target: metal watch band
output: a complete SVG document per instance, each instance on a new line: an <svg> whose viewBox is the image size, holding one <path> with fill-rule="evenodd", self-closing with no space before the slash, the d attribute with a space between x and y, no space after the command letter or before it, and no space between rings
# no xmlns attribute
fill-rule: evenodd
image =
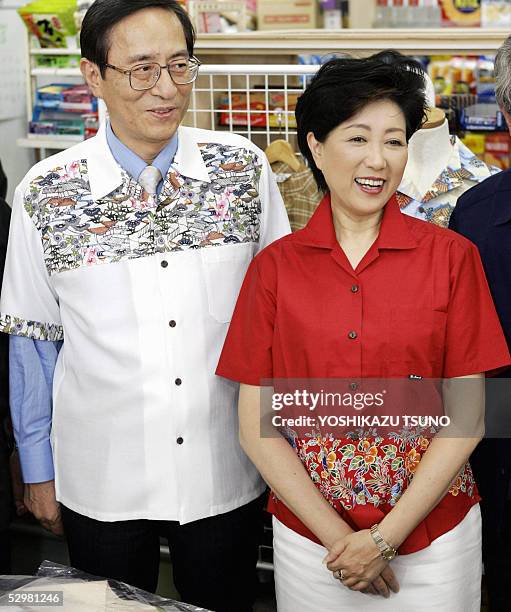
<svg viewBox="0 0 511 612"><path fill-rule="evenodd" d="M372 537L382 556L386 560L390 560L398 554L396 549L387 543L383 538L381 534L378 529L378 524L374 524L370 529L370 532Z"/></svg>

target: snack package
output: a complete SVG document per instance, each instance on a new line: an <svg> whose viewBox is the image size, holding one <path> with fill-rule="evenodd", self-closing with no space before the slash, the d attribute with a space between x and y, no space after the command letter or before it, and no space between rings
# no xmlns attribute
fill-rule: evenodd
<svg viewBox="0 0 511 612"><path fill-rule="evenodd" d="M442 26L449 27L479 27L481 24L481 0L438 0L442 9Z"/></svg>
<svg viewBox="0 0 511 612"><path fill-rule="evenodd" d="M77 0L37 0L18 9L20 15L29 31L37 38L41 47L46 48L58 48L72 46L76 46L76 26L74 16L77 9Z"/></svg>
<svg viewBox="0 0 511 612"><path fill-rule="evenodd" d="M249 114L247 110L247 96L243 93L233 94L231 98L231 107L229 107L229 99L226 95L220 102L219 109L223 111L220 115L220 126L239 126L266 127L268 122L268 127L286 128L286 109L284 92L270 91L268 95L269 109L266 108L266 92L256 92L250 94ZM289 128L296 128L296 121L294 112L299 94L287 94L287 124Z"/></svg>

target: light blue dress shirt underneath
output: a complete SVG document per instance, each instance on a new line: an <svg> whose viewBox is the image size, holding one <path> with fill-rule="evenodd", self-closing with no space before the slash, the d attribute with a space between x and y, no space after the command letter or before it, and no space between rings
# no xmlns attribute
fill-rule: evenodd
<svg viewBox="0 0 511 612"><path fill-rule="evenodd" d="M9 370L10 404L13 427L18 448L24 482L29 483L43 482L54 479L54 468L50 440L52 405L52 391L54 370L63 341L58 342L39 340L12 335L9 341ZM136 181L148 163L143 160L117 138L108 122L106 130L107 143L115 160ZM177 132L151 164L159 169L162 177L166 176L177 151L178 137ZM157 188L158 195L163 187L163 178Z"/></svg>

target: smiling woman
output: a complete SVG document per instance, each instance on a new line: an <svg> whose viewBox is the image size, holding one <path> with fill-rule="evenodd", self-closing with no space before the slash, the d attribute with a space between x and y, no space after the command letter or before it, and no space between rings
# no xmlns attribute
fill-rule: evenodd
<svg viewBox="0 0 511 612"><path fill-rule="evenodd" d="M273 243L253 260L244 282L216 373L241 383L239 406L241 444L274 492L269 501L274 518L275 581L279 612L311 611L338 612L360 609L366 612L452 610L456 612L480 611L481 531L477 489L467 460L480 438L485 404L479 392L483 373L505 364L510 359L475 246L455 234L401 214L395 194L407 161L407 143L425 117L424 79L419 64L404 58L387 63L379 55L364 59L335 59L322 66L296 105L298 142L325 196L306 227ZM292 390L296 380L336 385L336 391L364 388L374 379L464 378L460 386L473 388L463 418L471 433L463 438L446 425L436 437L425 427L401 427L389 434L364 425L347 432L315 424L261 430L261 387L274 382ZM456 404L448 383L442 387L444 413L451 414ZM354 417L353 409L343 405L331 417ZM414 400L399 405L404 422ZM308 414L294 403L292 415L299 418Z"/></svg>

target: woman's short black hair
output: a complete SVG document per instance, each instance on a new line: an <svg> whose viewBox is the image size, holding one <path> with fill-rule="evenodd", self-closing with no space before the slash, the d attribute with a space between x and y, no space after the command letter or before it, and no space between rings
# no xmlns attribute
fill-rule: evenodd
<svg viewBox="0 0 511 612"><path fill-rule="evenodd" d="M182 25L189 55L193 55L195 40L195 31L187 12L177 0L96 0L87 11L83 20L80 37L81 55L100 67L102 77L104 77L107 58L111 43L110 34L113 27L125 18L138 11L148 8L165 8L174 13Z"/></svg>
<svg viewBox="0 0 511 612"><path fill-rule="evenodd" d="M396 52L385 51L364 59L342 58L330 60L322 66L298 100L296 105L297 135L300 150L308 162L320 189L328 192L328 187L321 171L317 168L307 142L307 134L311 131L319 142L324 142L331 131L358 113L368 104L382 100L391 100L402 110L406 123L406 137L407 141L421 126L425 118L426 107L424 74L422 66L417 62Z"/></svg>

